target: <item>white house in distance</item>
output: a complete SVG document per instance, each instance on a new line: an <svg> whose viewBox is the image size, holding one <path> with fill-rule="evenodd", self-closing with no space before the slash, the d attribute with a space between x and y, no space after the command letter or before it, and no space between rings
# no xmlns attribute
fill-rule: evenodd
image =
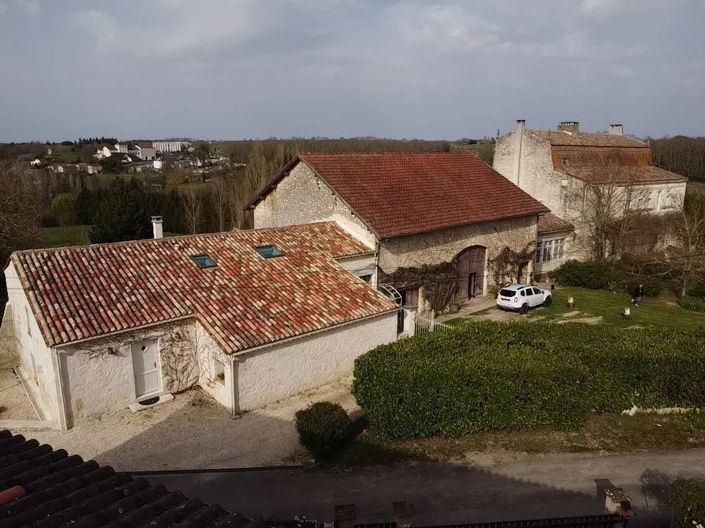
<svg viewBox="0 0 705 528"><path fill-rule="evenodd" d="M15 252L5 272L9 297L3 321L3 335L13 334L28 390L45 418L65 430L83 419L161 397L197 384L233 413L260 407L270 402L338 379L350 373L354 358L380 344L396 340L397 305L348 270L371 266L375 251L332 222L282 228L210 234L53 249ZM155 235L159 236L161 225L157 219Z"/></svg>
<svg viewBox="0 0 705 528"><path fill-rule="evenodd" d="M622 124L612 124L608 133L593 133L581 131L579 123L574 121L562 121L555 130L527 129L524 120L517 120L514 130L496 139L493 167L510 181L547 206L555 216L545 227L549 230L543 233L539 225L539 248L536 272L548 271L567 258L586 259L586 207L589 207L591 192L599 188L606 194L624 198L619 205L623 210L641 214L661 216L680 211L683 206L687 181L685 177L653 166L650 145L625 134ZM571 225L576 227L571 235Z"/></svg>
<svg viewBox="0 0 705 528"><path fill-rule="evenodd" d="M254 227L275 227L328 220L334 220L378 250L374 268L380 272L380 281L394 287L400 292L404 306L422 311L441 304L443 295L459 300L488 294L490 285L513 279L492 269L499 254L509 250L519 252L536 244L538 218L549 210L472 154L452 153L389 153L385 154L305 154L294 159L275 177L248 207L254 211ZM429 295L433 284L444 283L445 292L435 288L434 299ZM531 271L530 263L521 275L526 278Z"/></svg>

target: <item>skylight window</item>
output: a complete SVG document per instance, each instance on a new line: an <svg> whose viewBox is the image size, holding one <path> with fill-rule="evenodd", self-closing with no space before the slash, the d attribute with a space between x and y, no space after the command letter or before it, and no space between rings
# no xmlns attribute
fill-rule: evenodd
<svg viewBox="0 0 705 528"><path fill-rule="evenodd" d="M197 255L192 255L191 258L199 267L203 269L208 268L212 268L217 266L216 262L207 254L201 254Z"/></svg>
<svg viewBox="0 0 705 528"><path fill-rule="evenodd" d="M262 245L255 248L259 255L265 258L272 258L284 256L284 253L278 248L274 245Z"/></svg>

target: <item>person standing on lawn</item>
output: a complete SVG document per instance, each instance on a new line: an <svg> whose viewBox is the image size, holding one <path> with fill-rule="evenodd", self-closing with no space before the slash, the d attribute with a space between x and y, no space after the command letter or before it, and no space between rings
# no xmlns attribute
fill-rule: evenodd
<svg viewBox="0 0 705 528"><path fill-rule="evenodd" d="M639 306L642 300L644 292L643 288L643 284L639 284L638 288L636 290L635 295L632 301L636 306Z"/></svg>

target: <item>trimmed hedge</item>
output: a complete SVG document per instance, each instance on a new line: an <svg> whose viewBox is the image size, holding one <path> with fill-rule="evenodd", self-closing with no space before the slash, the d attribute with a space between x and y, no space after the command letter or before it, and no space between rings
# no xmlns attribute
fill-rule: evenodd
<svg viewBox="0 0 705 528"><path fill-rule="evenodd" d="M599 325L512 324L477 322L462 324L452 331L432 333L380 346L356 360L353 393L373 425L384 435L397 438L443 434L455 436L486 430L506 430L544 426L572 428L581 424L588 412L619 412L632 407L705 406L705 330L676 332L645 329L622 329Z"/></svg>
<svg viewBox="0 0 705 528"><path fill-rule="evenodd" d="M625 290L634 296L639 284L643 284L644 294L649 297L656 297L663 290L663 283L659 280L649 276L637 276L628 274L623 267L616 263L605 261L593 261L581 262L574 260L569 260L555 270L549 272L549 277L562 285L615 291Z"/></svg>
<svg viewBox="0 0 705 528"><path fill-rule="evenodd" d="M685 296L678 301L678 303L681 307L687 310L705 313L705 297Z"/></svg>
<svg viewBox="0 0 705 528"><path fill-rule="evenodd" d="M295 415L296 421L296 427L301 445L307 449L317 461L338 451L346 441L348 437L351 423L347 413L340 405L329 402L318 402L303 410L298 411Z"/></svg>
<svg viewBox="0 0 705 528"><path fill-rule="evenodd" d="M691 479L677 479L669 485L668 502L673 511L675 526L685 528L693 528L695 522L701 525L705 524L705 480Z"/></svg>

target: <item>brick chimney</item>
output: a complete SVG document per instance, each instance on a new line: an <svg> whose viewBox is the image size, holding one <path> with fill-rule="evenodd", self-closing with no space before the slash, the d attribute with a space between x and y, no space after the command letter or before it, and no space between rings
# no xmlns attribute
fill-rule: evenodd
<svg viewBox="0 0 705 528"><path fill-rule="evenodd" d="M562 121L557 125L557 130L572 133L579 133L579 121Z"/></svg>
<svg viewBox="0 0 705 528"><path fill-rule="evenodd" d="M151 218L153 229L153 239L159 239L163 238L163 220L162 216L152 216Z"/></svg>
<svg viewBox="0 0 705 528"><path fill-rule="evenodd" d="M619 124L610 124L609 133L611 135L615 135L622 136L624 135L623 126L620 122Z"/></svg>

